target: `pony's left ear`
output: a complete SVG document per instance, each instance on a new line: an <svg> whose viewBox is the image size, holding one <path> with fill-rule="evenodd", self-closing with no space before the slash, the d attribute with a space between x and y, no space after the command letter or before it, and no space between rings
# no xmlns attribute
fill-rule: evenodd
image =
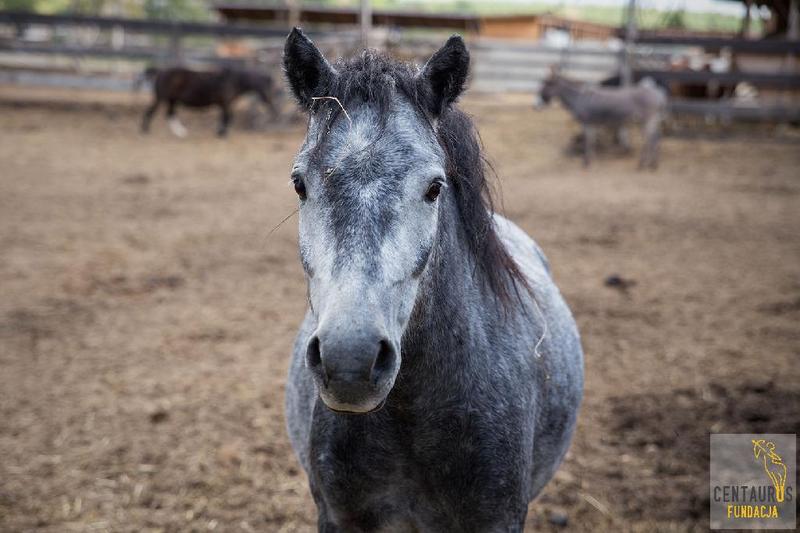
<svg viewBox="0 0 800 533"><path fill-rule="evenodd" d="M448 40L427 62L421 70L417 78L417 90L423 104L433 116L438 117L463 91L467 79L469 67L469 53L463 40L459 35L453 35Z"/></svg>
<svg viewBox="0 0 800 533"><path fill-rule="evenodd" d="M291 90L302 107L309 108L312 104L316 91L328 83L335 73L333 68L314 44L299 28L295 27L288 36L285 44L283 58L283 67Z"/></svg>

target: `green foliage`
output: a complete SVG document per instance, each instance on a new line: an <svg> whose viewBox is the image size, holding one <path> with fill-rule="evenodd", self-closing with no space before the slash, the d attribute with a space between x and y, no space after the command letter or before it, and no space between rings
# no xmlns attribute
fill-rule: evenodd
<svg viewBox="0 0 800 533"><path fill-rule="evenodd" d="M88 15L101 15L106 2L105 0L71 0L69 3L69 12L77 14Z"/></svg>
<svg viewBox="0 0 800 533"><path fill-rule="evenodd" d="M623 25L625 8L624 1L619 6L597 5L573 5L569 2L550 0L532 1L528 3L506 2L502 0L453 0L431 3L403 0L373 0L373 6L377 9L384 8L447 12L487 14L518 13L549 13L563 17L615 26ZM693 30L737 31L742 23L739 17L712 13L703 13L679 11L668 12L665 17L665 11L644 8L637 11L637 21L640 28L678 27ZM314 3L333 5L347 5L353 7L359 4L357 0L320 0ZM315 0L305 0L306 4Z"/></svg>
<svg viewBox="0 0 800 533"><path fill-rule="evenodd" d="M534 0L528 3L510 2L502 0L449 0L437 2L427 2L423 0L372 0L373 9L414 10L424 11L487 14L520 13L549 13L573 19L618 26L623 24L624 6L588 5L575 6L568 2L553 0ZM0 0L0 9L26 10L44 13L62 13L101 14L174 20L211 20L213 12L209 0ZM706 13L686 12L682 10L667 12L641 8L637 13L637 21L640 28L672 27L699 30L737 31L742 23L738 17ZM301 0L306 5L317 5L357 7L360 0Z"/></svg>
<svg viewBox="0 0 800 533"><path fill-rule="evenodd" d="M211 17L207 5L201 1L195 0L144 0L143 5L143 13L146 18L161 20L205 20Z"/></svg>
<svg viewBox="0 0 800 533"><path fill-rule="evenodd" d="M44 14L69 13L88 15L115 15L156 19L193 20L210 20L212 14L208 4L205 0L0 0L0 9L31 11Z"/></svg>
<svg viewBox="0 0 800 533"><path fill-rule="evenodd" d="M19 11L35 11L36 9L37 0L0 0L0 9L12 10Z"/></svg>
<svg viewBox="0 0 800 533"><path fill-rule="evenodd" d="M674 10L676 11L671 11L664 14L663 22L663 26L667 28L674 28L681 29L686 27L685 16L685 11L681 10Z"/></svg>

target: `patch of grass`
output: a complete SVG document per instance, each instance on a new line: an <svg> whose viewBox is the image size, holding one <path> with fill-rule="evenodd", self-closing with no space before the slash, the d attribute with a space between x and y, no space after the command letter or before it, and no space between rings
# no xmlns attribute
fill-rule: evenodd
<svg viewBox="0 0 800 533"><path fill-rule="evenodd" d="M373 0L373 9L391 9L415 11L464 13L477 14L495 14L550 13L572 19L598 23L619 27L624 21L624 7L582 5L584 6L570 6L560 2L532 2L523 4L516 2L473 0L457 0L433 2L398 0ZM685 29L724 31L733 32L738 30L741 24L739 17L712 13L680 12L670 12L651 9L639 9L638 14L638 25L642 28L660 28L667 27L679 21ZM357 2L329 2L317 2L318 4L352 6Z"/></svg>
<svg viewBox="0 0 800 533"><path fill-rule="evenodd" d="M550 13L572 19L616 26L622 25L624 20L624 6L594 6L590 5L572 6L567 2L537 1L523 3L500 0L495 1L481 0L447 0L432 2L420 0L372 0L373 8L411 11L460 13L489 15ZM192 20L213 20L214 11L202 0L174 0L170 2L159 2L155 0L141 0L137 2L113 2L106 0L0 0L0 8L28 10L43 13L56 13L71 12L87 14L99 14L112 3L119 4L125 16L163 19ZM734 32L739 30L741 23L739 17L714 13L670 12L651 9L639 9L638 14L639 28L662 28L676 25L692 30L706 30ZM359 0L303 0L304 5L317 5L347 7L356 7ZM753 23L753 29L757 31L761 23L756 19Z"/></svg>

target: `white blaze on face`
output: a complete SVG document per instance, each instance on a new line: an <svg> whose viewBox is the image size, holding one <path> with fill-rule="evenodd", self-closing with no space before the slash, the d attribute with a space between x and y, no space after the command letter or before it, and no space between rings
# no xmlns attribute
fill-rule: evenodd
<svg viewBox="0 0 800 533"><path fill-rule="evenodd" d="M444 176L442 150L431 132L410 107L395 110L380 138L376 136L380 118L368 107L351 112L352 123L344 118L337 121L327 139L326 168L313 172L313 182L307 184L309 191L308 199L300 209L300 247L313 275L308 281L312 306L320 323L333 315L346 314L355 316L365 309L383 324L392 339L399 341L416 300L418 281L412 274L427 250L433 245L438 223L438 204L425 202L425 194L433 179ZM392 215L392 222L383 235L377 249L367 249L368 243L358 237L364 233L364 227L339 228L335 233L331 216L338 208L352 209L374 214L376 209ZM336 183L341 187L353 187L345 191L350 201L347 206L330 205L321 191L323 186L317 173L329 171L346 173L353 168L338 168L341 161L351 166L360 165L377 175L351 183ZM308 137L309 142L298 157L297 166L308 174L314 142L323 126L312 119ZM336 238L346 241L350 249L340 250ZM397 168L409 168L403 175L393 175ZM397 194L383 195L383 190L397 188ZM341 253L347 254L343 264Z"/></svg>

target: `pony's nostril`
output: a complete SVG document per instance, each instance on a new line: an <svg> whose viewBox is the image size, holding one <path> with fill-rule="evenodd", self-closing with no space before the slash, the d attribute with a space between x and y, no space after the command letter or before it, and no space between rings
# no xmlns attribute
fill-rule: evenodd
<svg viewBox="0 0 800 533"><path fill-rule="evenodd" d="M314 336L310 341L307 348L307 357L306 361L309 368L313 369L321 365L321 360L320 343L318 337Z"/></svg>
<svg viewBox="0 0 800 533"><path fill-rule="evenodd" d="M379 381L384 374L392 369L394 362L394 350L391 344L388 340L384 339L379 342L379 351L374 363L371 375L373 382Z"/></svg>

